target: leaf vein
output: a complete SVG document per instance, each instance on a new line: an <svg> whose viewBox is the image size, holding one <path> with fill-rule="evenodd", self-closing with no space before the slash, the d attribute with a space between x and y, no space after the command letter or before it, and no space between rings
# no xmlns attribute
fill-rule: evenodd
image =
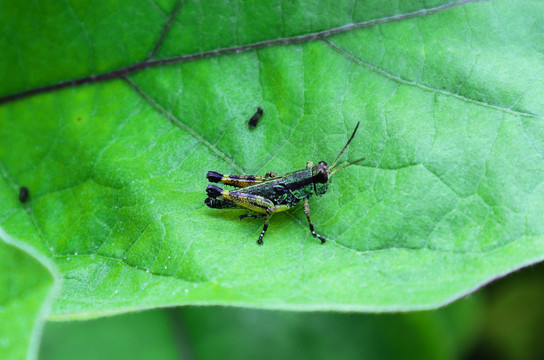
<svg viewBox="0 0 544 360"><path fill-rule="evenodd" d="M122 78L143 98L160 113L172 123L188 133L200 142L207 147L218 156L222 159L228 163L237 171L244 174L244 170L239 166L236 163L232 158L228 157L225 153L221 151L202 136L167 110L160 104L152 98L133 82L129 79L125 77Z"/></svg>
<svg viewBox="0 0 544 360"><path fill-rule="evenodd" d="M363 61L347 51L341 48L327 39L321 39L321 40L339 53L357 63L391 80L402 84L419 88L425 91L436 93L455 98L465 102L471 103L518 116L537 118L541 118L541 116L527 112L523 112L492 104L466 97L462 95L441 89L434 88L430 86L414 81L410 81L396 75L390 73L382 69Z"/></svg>
<svg viewBox="0 0 544 360"><path fill-rule="evenodd" d="M243 52L276 45L283 45L308 42L322 39L325 37L363 27L368 27L377 24L403 20L409 18L428 15L434 13L454 7L471 3L481 2L486 0L463 0L456 2L446 4L433 8L425 9L409 13L393 15L388 17L370 20L359 23L347 25L306 35L297 36L286 38L274 39L256 43L235 47L219 49L192 54L183 55L171 58L143 61L132 65L105 73L90 75L86 77L76 79L26 90L6 96L0 97L0 105L9 102L28 97L34 95L86 84L120 78L132 73L151 67L176 63L187 62L210 57Z"/></svg>

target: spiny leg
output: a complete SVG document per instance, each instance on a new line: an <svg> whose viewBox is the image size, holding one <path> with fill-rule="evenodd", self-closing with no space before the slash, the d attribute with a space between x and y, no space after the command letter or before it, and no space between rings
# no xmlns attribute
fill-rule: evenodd
<svg viewBox="0 0 544 360"><path fill-rule="evenodd" d="M313 236L318 238L321 240L321 244L325 243L326 239L320 235L315 232L310 216L310 211L308 197L306 197L303 202L304 212L307 218L309 224L310 230Z"/></svg>

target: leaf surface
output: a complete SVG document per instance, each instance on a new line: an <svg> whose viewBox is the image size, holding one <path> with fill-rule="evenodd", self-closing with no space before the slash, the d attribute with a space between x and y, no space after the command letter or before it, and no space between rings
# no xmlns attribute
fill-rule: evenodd
<svg viewBox="0 0 544 360"><path fill-rule="evenodd" d="M29 203L5 202L0 225L54 261L64 279L62 294L54 304L53 318L91 317L151 307L190 304L223 304L263 308L380 311L428 309L453 301L501 275L543 259L544 174L542 104L544 65L542 57L543 13L539 2L405 2L400 9L395 2L346 2L334 7L316 3L272 10L261 4L240 2L220 9L216 1L163 3L149 21L140 16L115 25L126 30L116 39L101 24L112 20L100 6L87 20L72 21L87 30L72 40L79 49L97 48L95 63L82 70L76 58L50 72L43 64L26 73L29 81L13 72L14 80L3 83L0 111L0 163L4 180L2 193L14 200L18 186L28 186L31 195ZM273 216L263 247L254 244L262 228L262 220L237 220L244 211L219 211L204 206L206 172L261 174L271 171L283 173L303 168L308 160L332 162L358 122L362 123L342 162L365 157L365 161L336 173L326 195L310 199L313 224L328 241L323 247L312 236L301 208ZM46 53L48 36L70 30L45 19L42 37L21 37ZM6 65L38 61L28 50L8 55ZM259 105L265 113L256 129L250 130L246 123ZM120 7L123 13L149 13L147 8Z"/></svg>

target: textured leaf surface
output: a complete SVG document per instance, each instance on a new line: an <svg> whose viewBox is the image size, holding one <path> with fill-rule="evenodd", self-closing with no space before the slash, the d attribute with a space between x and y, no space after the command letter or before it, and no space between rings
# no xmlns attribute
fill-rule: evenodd
<svg viewBox="0 0 544 360"><path fill-rule="evenodd" d="M400 9L396 2L348 2L333 6L293 4L291 9L241 1L222 8L214 1L161 4L161 10L122 8L123 13L149 14L121 21L108 31L105 25L116 21L109 8L52 9L53 14L86 13L86 19L70 17L57 20L83 29L77 34L35 9L27 13L43 26L40 37L22 31L14 47L2 60L13 72L2 84L0 114L0 159L5 197L15 198L18 186L27 185L32 193L25 212L17 201L6 202L0 225L54 261L64 278L63 292L54 305L55 317L86 317L150 307L184 304L224 304L285 309L406 310L435 307L460 297L496 277L543 258L544 175L542 105L544 62L542 57L543 13L540 2L404 2ZM302 209L273 216L263 247L254 245L263 225L261 220L237 220L242 211L217 211L203 205L206 171L257 174L292 171L304 167L307 160L332 162L359 120L361 127L342 162L365 156L367 160L338 173L325 197L310 199L314 225L330 241L322 246L310 235ZM75 58L53 67L25 47L31 45L47 53L53 35L61 36L79 53L93 50L94 57ZM258 105L266 111L258 127L251 131L246 124ZM33 68L18 73L15 65ZM3 37L2 50L11 47ZM15 22L1 10L8 24Z"/></svg>

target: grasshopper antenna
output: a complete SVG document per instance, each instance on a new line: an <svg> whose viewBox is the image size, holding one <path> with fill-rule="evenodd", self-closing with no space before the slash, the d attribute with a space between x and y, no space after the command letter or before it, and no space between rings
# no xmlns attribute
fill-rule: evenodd
<svg viewBox="0 0 544 360"><path fill-rule="evenodd" d="M335 160L330 168L334 168L336 164L340 157L346 149L354 137L354 136L358 129L360 122L358 122L350 138L344 147Z"/></svg>
<svg viewBox="0 0 544 360"><path fill-rule="evenodd" d="M333 164L328 168L332 170L334 168L338 161L341 156L349 145L356 133L360 124L360 122L358 122L351 136L342 150L337 157L333 163ZM366 159L364 157L353 162L334 170L330 175L331 176L336 172L349 166L364 160Z"/></svg>
<svg viewBox="0 0 544 360"><path fill-rule="evenodd" d="M353 162L343 166L337 169L333 169L335 170L329 175L331 177L338 171L352 165L364 160L365 160L365 158L361 158Z"/></svg>

